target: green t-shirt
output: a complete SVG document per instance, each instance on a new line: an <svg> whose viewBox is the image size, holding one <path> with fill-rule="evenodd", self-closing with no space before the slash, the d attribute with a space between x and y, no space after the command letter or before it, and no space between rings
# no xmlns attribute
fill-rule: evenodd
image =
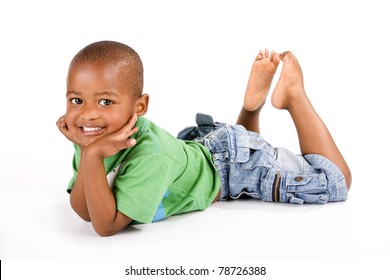
<svg viewBox="0 0 390 280"><path fill-rule="evenodd" d="M218 193L220 186L220 178L214 166L209 150L196 142L179 140L144 117L140 117L137 122L138 131L133 137L137 139L137 143L134 147L120 151L115 155L104 160L108 181L112 183L112 190L115 196L118 210L134 220L143 223L149 223L160 220L173 215L192 211L203 210L209 206ZM68 193L72 189L77 175L80 157L79 147L75 145L75 152L73 162L74 175L68 186Z"/></svg>

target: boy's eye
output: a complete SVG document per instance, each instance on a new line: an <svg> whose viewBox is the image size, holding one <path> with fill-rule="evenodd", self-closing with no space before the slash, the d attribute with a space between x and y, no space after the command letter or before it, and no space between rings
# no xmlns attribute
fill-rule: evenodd
<svg viewBox="0 0 390 280"><path fill-rule="evenodd" d="M99 100L99 105L107 106L112 104L113 102L109 100L104 99L100 101Z"/></svg>
<svg viewBox="0 0 390 280"><path fill-rule="evenodd" d="M70 101L72 104L77 105L81 104L82 102L82 100L78 98L72 98Z"/></svg>

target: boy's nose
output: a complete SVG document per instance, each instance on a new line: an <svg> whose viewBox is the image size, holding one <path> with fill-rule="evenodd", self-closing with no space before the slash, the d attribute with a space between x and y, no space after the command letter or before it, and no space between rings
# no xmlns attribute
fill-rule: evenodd
<svg viewBox="0 0 390 280"><path fill-rule="evenodd" d="M82 111L81 114L81 118L84 120L94 120L99 118L98 113L96 109L92 106L84 106Z"/></svg>

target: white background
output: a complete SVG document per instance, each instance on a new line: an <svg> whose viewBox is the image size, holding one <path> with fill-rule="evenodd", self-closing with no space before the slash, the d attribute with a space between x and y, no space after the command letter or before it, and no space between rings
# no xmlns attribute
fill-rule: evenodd
<svg viewBox="0 0 390 280"><path fill-rule="evenodd" d="M269 280L282 276L309 277L313 272L316 277L385 275L390 251L388 162L389 78L390 46L387 34L390 23L386 1L200 1L35 1L2 1L0 5L0 86L2 105L0 111L0 259L7 260L3 279L20 279L47 276L58 268L63 270L55 277L70 277L63 260L119 260L111 271L100 274L105 265L86 263L88 276L93 270L97 277L111 273L124 278L123 268L132 263L150 265L165 261L178 265L185 262L219 265L270 265ZM298 58L304 71L306 90L318 112L327 125L353 172L353 185L347 202L320 206L271 204L253 201L238 201L214 204L207 211L175 217L155 224L135 226L109 238L97 237L90 224L82 221L71 210L65 190L71 175L72 146L58 131L54 123L65 111L65 82L68 64L76 52L86 45L97 40L117 40L132 46L143 59L145 71L145 92L150 94L149 118L175 135L183 127L194 124L196 111L212 114L215 120L233 123L240 109L251 64L259 49L291 50ZM298 140L288 114L267 104L262 115L262 135L275 146L284 146L299 154ZM21 260L44 260L33 266ZM58 260L48 266L45 260Z"/></svg>

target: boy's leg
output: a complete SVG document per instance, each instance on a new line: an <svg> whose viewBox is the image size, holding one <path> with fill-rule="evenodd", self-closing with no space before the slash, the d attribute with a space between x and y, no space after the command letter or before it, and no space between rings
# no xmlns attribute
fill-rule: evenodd
<svg viewBox="0 0 390 280"><path fill-rule="evenodd" d="M242 108L237 120L237 124L243 125L248 130L260 133L259 122L259 114L264 104L272 82L275 73L280 60L279 55L266 49L265 51L260 51L252 67L246 90L244 98L244 105Z"/></svg>
<svg viewBox="0 0 390 280"><path fill-rule="evenodd" d="M314 109L304 90L303 75L299 64L294 55L290 52L286 52L279 55L284 65L283 66L279 80L276 85L271 98L272 105L277 108L287 110L290 114L295 125L298 134L301 152L303 155L308 154L318 154L327 158L339 167L345 177L348 189L351 184L351 173L348 166L336 145L330 133L325 125Z"/></svg>

